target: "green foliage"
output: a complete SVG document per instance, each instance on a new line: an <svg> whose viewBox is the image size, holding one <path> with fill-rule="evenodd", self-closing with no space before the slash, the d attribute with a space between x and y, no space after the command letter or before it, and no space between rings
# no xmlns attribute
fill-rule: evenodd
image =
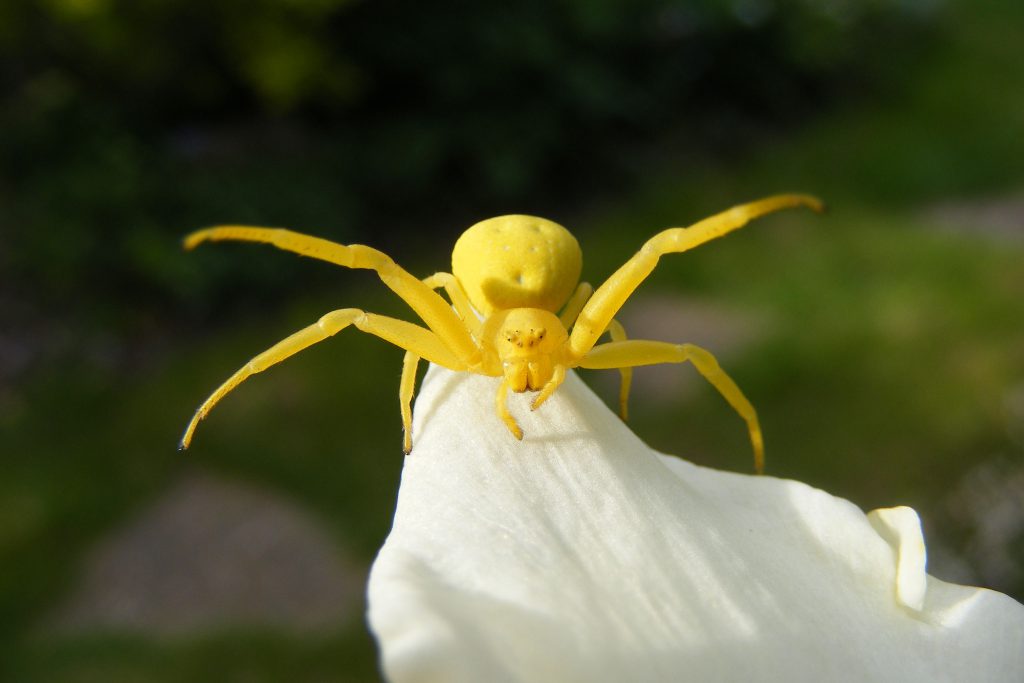
<svg viewBox="0 0 1024 683"><path fill-rule="evenodd" d="M96 681L112 683L277 683L281 681L355 683L379 680L374 653L368 634L358 628L332 637L285 637L272 633L229 632L202 639L181 639L169 642L157 642L130 635L104 635L79 641L39 644L27 648L13 661L6 662L14 680L24 683L84 683Z"/></svg>
<svg viewBox="0 0 1024 683"><path fill-rule="evenodd" d="M12 208L4 219L18 228L9 244L11 277L54 303L75 294L135 291L179 305L236 282L282 293L295 278L290 265L237 268L227 258L199 268L159 257L187 230L222 221L284 224L342 240L372 240L383 247L430 227L425 221L473 217L564 201L577 192L629 181L634 146L686 129L685 150L744 143L734 124L741 119L774 125L806 116L830 96L856 89L883 71L869 46L879 35L909 38L925 24L922 17L888 1L859 4L837 13L809 0L582 0L449 3L442 8L430 3L339 0L7 0L0 9L0 200ZM379 225L406 225L375 235Z"/></svg>
<svg viewBox="0 0 1024 683"><path fill-rule="evenodd" d="M229 115L243 110L325 112L333 116L366 106L376 112L386 103L413 107L392 110L409 116L434 111L463 116L466 108L488 114L486 122L530 119L530 112L518 109L528 100L549 105L544 117L580 116L583 123L617 119L640 125L674 110L679 103L703 106L694 96L701 90L799 83L801 78L864 65L863 50L880 29L908 29L918 18L907 6L882 0L865 3L818 3L805 0L638 0L529 0L520 3L458 2L443 7L406 0L384 4L351 0L214 0L198 3L187 0L12 0L4 4L0 48L8 59L3 75L7 88L19 89L44 73L58 73L78 90L97 93L117 108L165 123L189 116ZM750 79L750 56L756 54L759 79ZM742 78L714 85L711 78Z"/></svg>
<svg viewBox="0 0 1024 683"><path fill-rule="evenodd" d="M17 86L41 72L54 71L71 81L77 89L92 91L125 111L165 119L179 115L224 110L258 101L265 108L288 108L301 103L332 103L349 99L354 87L343 53L332 47L331 21L344 12L352 0L249 0L221 0L200 3L181 0L44 0L13 0L5 4L4 32L0 36L0 45L12 59L7 76Z"/></svg>

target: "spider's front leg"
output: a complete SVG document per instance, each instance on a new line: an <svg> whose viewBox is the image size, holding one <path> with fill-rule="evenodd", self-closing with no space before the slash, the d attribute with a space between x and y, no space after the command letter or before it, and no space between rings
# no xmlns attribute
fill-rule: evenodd
<svg viewBox="0 0 1024 683"><path fill-rule="evenodd" d="M739 415L746 421L754 454L755 471L762 474L764 466L764 452L763 437L755 409L736 384L724 371L710 352L693 344L673 344L665 342L640 340L629 340L602 344L594 347L580 362L580 367L591 369L617 369L655 364L691 362L704 378L717 389Z"/></svg>
<svg viewBox="0 0 1024 683"><path fill-rule="evenodd" d="M460 371L466 369L465 364L452 353L441 339L433 332L408 322L365 312L359 309L342 309L325 314L315 323L293 334L252 359L236 372L210 395L199 407L186 429L180 444L181 449L188 448L196 428L218 402L245 380L254 374L261 372L312 345L333 336L350 325L381 338L407 350L417 358L422 357L447 368ZM412 378L416 375L413 367ZM406 382L403 376L403 389Z"/></svg>
<svg viewBox="0 0 1024 683"><path fill-rule="evenodd" d="M208 241L243 241L269 244L286 251L325 261L348 268L374 270L382 282L406 302L462 363L470 366L479 360L479 349L473 341L470 332L448 303L427 284L408 273L383 252L364 245L344 245L285 229L250 226L229 225L210 228L192 233L185 238L184 245L187 250Z"/></svg>
<svg viewBox="0 0 1024 683"><path fill-rule="evenodd" d="M594 293L579 314L572 329L569 346L571 354L577 358L583 358L594 345L627 299L654 269L662 255L683 252L742 227L755 218L783 209L803 206L819 212L823 210L823 204L816 198L806 195L787 194L775 196L735 207L685 228L672 228L661 232L646 242L639 252L623 265L603 284Z"/></svg>

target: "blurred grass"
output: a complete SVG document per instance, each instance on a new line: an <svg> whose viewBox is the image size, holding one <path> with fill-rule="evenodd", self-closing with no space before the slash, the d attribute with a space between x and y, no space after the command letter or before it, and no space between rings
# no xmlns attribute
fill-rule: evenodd
<svg viewBox="0 0 1024 683"><path fill-rule="evenodd" d="M765 143L739 160L658 160L644 189L561 220L578 230L587 260L583 277L599 282L658 228L696 219L742 200L785 190L815 191L831 203L829 216L781 215L683 257L668 258L642 291L697 296L768 314L774 332L728 367L760 411L768 442L769 473L795 477L849 498L864 508L908 503L928 514L971 467L997 453L1021 461L1021 444L1013 442L1002 401L1024 382L1024 248L938 233L920 210L932 201L1016 191L1024 184L1024 98L1019 69L1024 60L1024 8L1009 1L950 5L943 45L891 99L833 112L797 134ZM200 427L193 450L183 456L173 449L182 427L204 394L248 357L329 309L352 305L390 314L402 311L372 279L340 273L340 292L316 291L285 309L252 307L252 319L170 353L141 375L114 379L83 364L57 365L42 374L0 414L6 476L0 479L0 662L18 681L362 680L373 677L375 653L361 624L313 643L280 634L224 633L168 642L118 634L59 639L38 632L38 623L69 589L84 552L98 536L137 509L193 463L280 490L306 503L357 557L369 562L388 530L401 465L397 389L401 352L359 334L344 334L255 379L234 394ZM632 427L653 446L717 467L750 471L743 425L709 389L686 401L656 404L635 396ZM396 245L392 255L423 275L448 264L416 258ZM195 267L168 245L169 273ZM943 541L943 529L928 529L929 539Z"/></svg>
<svg viewBox="0 0 1024 683"><path fill-rule="evenodd" d="M88 637L72 643L56 644L35 644L28 647L27 664L12 667L13 679L23 683L91 683L103 681L194 683L252 683L286 681L336 681L344 683L372 680L376 677L374 660L365 654L373 647L368 636L297 638L274 633L250 633L246 632L191 639L173 643L159 643L137 636Z"/></svg>

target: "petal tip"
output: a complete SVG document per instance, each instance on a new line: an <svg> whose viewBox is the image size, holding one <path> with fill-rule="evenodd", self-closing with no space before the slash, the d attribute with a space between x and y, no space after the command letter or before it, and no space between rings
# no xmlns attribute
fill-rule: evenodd
<svg viewBox="0 0 1024 683"><path fill-rule="evenodd" d="M896 599L902 605L917 612L923 611L927 586L926 566L927 557L920 519L916 511L908 506L876 509L868 513L868 519L874 529L892 548L896 555Z"/></svg>

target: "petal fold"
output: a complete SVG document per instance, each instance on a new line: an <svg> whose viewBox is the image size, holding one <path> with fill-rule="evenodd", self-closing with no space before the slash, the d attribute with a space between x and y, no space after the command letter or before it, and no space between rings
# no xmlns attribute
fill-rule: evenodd
<svg viewBox="0 0 1024 683"><path fill-rule="evenodd" d="M878 533L893 549L896 554L896 582L895 591L897 599L902 605L919 612L924 608L925 596L927 587L926 562L926 550L919 517L915 511L908 507L902 506L874 510L868 513L868 520Z"/></svg>

